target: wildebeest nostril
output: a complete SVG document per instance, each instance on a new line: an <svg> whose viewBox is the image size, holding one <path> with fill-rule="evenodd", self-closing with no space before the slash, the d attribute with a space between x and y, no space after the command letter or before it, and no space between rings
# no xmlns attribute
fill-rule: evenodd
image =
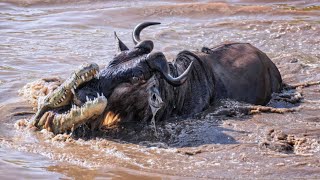
<svg viewBox="0 0 320 180"><path fill-rule="evenodd" d="M152 95L152 100L155 101L157 100L155 99L157 99L155 94Z"/></svg>

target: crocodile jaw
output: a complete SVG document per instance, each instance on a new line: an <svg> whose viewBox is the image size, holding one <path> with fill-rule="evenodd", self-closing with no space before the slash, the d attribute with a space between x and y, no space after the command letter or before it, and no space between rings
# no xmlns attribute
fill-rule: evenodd
<svg viewBox="0 0 320 180"><path fill-rule="evenodd" d="M103 95L98 95L98 97L93 100L90 100L80 107L74 106L66 113L61 114L55 113L52 111L47 111L42 117L39 122L38 126L42 128L52 132L56 134L61 133L62 133L75 129L80 126L84 124L90 119L94 118L102 114L103 114L104 111L107 105L107 98Z"/></svg>
<svg viewBox="0 0 320 180"><path fill-rule="evenodd" d="M37 126L41 116L47 111L51 109L58 108L67 105L71 103L71 100L74 94L74 90L84 83L89 81L91 80L98 75L99 69L98 65L94 63L88 63L84 64L73 73L71 75L68 79L55 90L51 93L46 96L43 100L38 102L38 110L34 117L32 118L31 123L35 126Z"/></svg>
<svg viewBox="0 0 320 180"><path fill-rule="evenodd" d="M74 90L78 88L81 85L91 80L96 76L98 75L99 68L97 64L93 63L88 63L84 64L79 68L59 87L44 99L44 104L46 104L51 108L56 108L64 106L69 104L71 99L75 93L74 94Z"/></svg>

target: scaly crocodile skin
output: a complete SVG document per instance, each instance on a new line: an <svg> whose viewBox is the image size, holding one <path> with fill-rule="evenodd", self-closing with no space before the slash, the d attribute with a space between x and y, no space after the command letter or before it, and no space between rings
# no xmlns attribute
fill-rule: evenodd
<svg viewBox="0 0 320 180"><path fill-rule="evenodd" d="M82 84L89 81L95 77L98 73L99 72L99 68L97 64L93 63L86 63L73 73L71 75L68 79L55 90L51 93L46 96L43 101L39 102L38 103L38 110L34 117L33 117L31 121L34 126L38 126L38 125L40 118L46 111L65 106L70 104L73 96L74 94L74 90L80 86Z"/></svg>
<svg viewBox="0 0 320 180"><path fill-rule="evenodd" d="M38 127L41 127L42 129L46 129L56 134L66 132L76 128L85 123L89 120L99 115L103 114L104 111L107 105L107 100L104 95L100 95L98 94L96 99L92 100L88 100L84 105L80 107L74 106L71 109L71 110L66 113L60 114L49 111L45 112L43 116L41 118L39 122Z"/></svg>

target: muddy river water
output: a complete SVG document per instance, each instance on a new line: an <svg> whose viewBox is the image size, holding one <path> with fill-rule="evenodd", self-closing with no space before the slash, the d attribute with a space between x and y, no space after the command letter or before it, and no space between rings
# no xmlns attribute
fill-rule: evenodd
<svg viewBox="0 0 320 180"><path fill-rule="evenodd" d="M314 86L302 89L303 98L302 102L294 105L281 103L288 107L297 108L297 112L280 114L263 114L229 117L212 116L208 113L198 117L161 123L157 125L158 137L147 127L140 131L131 126L109 135L87 139L72 139L64 140L62 136L54 138L47 133L35 132L24 129L17 129L13 126L17 120L31 117L32 108L18 92L25 84L46 77L58 76L65 78L75 69L84 62L96 62L102 68L113 56L115 51L113 32L116 31L121 39L132 48L131 30L137 24L144 21L157 21L163 24L143 30L142 39L152 39L155 44L155 50L164 52L168 59L173 59L178 52L185 49L196 50L204 46L211 47L226 41L247 42L264 51L277 65L285 82L289 84L320 80L320 2L316 0L300 1L255 0L187 1L152 1L134 0L130 1L70 0L0 0L0 179L26 179L71 178L81 179L104 178L128 178L132 179L151 178L273 178L320 178L320 86Z"/></svg>

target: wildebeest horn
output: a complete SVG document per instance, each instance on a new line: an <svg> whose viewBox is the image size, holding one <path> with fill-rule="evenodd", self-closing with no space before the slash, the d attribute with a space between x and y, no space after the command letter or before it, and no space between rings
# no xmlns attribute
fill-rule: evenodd
<svg viewBox="0 0 320 180"><path fill-rule="evenodd" d="M120 40L115 31L114 33L115 38L116 42L116 46L117 52L118 53L122 51L129 50L127 46Z"/></svg>
<svg viewBox="0 0 320 180"><path fill-rule="evenodd" d="M154 52L156 53L152 53L147 56L146 60L151 69L156 70L161 73L161 74L165 79L167 82L174 86L178 86L183 84L187 79L188 75L191 70L192 64L193 66L193 61L189 64L188 68L179 76L174 78L169 74L169 70L168 63L163 53L159 52Z"/></svg>
<svg viewBox="0 0 320 180"><path fill-rule="evenodd" d="M145 28L152 25L157 25L162 23L156 22L143 22L145 23L141 23L136 26L133 31L132 35L133 41L135 45L139 43L141 41L140 36L141 31Z"/></svg>

